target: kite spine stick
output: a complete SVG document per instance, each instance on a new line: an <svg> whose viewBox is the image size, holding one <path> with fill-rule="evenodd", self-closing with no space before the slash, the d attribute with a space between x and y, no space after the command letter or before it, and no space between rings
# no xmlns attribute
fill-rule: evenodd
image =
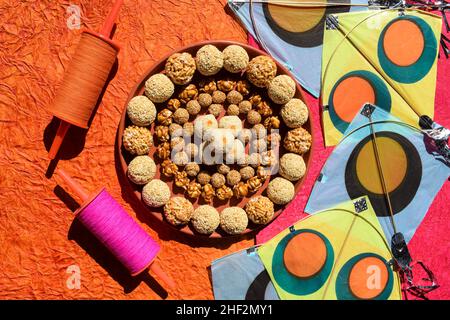
<svg viewBox="0 0 450 320"><path fill-rule="evenodd" d="M394 231L394 233L398 233L397 232L396 224L395 224L393 211L390 196L387 187L381 162L377 141L377 137L373 126L371 114L368 115L369 120L371 135L372 136L374 152L380 179L382 185L383 191L385 195L388 206L390 217L391 223L393 227Z"/></svg>

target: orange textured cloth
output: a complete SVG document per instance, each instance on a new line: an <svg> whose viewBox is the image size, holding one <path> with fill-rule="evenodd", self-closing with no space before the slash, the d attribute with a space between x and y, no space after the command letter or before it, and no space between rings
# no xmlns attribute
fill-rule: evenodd
<svg viewBox="0 0 450 320"><path fill-rule="evenodd" d="M162 247L159 257L161 266L177 283L178 287L167 296L150 277L144 274L134 278L78 223L74 223L71 211L77 207L75 202L57 184L62 181L55 175L49 180L45 175L49 166L47 152L58 124L46 110L56 92L78 42L81 30L67 28L67 6L74 4L82 8L81 27L98 30L111 7L111 0L34 1L2 0L0 4L0 113L0 232L0 299L209 299L213 298L208 267L213 260L254 243L252 236L236 241L204 242L182 235L148 216L127 194L123 179L117 176L115 154L115 137L122 110L129 92L145 71L155 62L174 49L203 40L223 39L245 42L246 34L226 9L226 0L171 0L153 1L141 0L125 1L118 20L114 39L123 46L118 58L118 72L108 87L89 131L72 128L64 141L58 166L64 169L92 193L104 185L110 192ZM67 285L72 265L80 267L80 289L69 289Z"/></svg>

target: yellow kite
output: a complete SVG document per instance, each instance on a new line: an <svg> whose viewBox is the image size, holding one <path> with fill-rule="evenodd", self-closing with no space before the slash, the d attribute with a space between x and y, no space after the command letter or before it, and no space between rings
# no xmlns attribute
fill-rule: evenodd
<svg viewBox="0 0 450 320"><path fill-rule="evenodd" d="M420 116L427 115L433 119L436 82L437 59L442 21L440 16L415 9L398 9L375 10L328 15L325 26L322 65L322 78L321 101L323 108L323 126L326 146L336 145L341 139L345 130L364 103L375 104L407 123L417 127Z"/></svg>
<svg viewBox="0 0 450 320"><path fill-rule="evenodd" d="M398 275L391 266L392 256L379 222L367 197L362 197L351 201L347 201L335 207L318 213L301 220L260 247L258 253L271 279L280 299L313 299L317 300L328 299L351 300L366 299L401 299L400 281Z"/></svg>

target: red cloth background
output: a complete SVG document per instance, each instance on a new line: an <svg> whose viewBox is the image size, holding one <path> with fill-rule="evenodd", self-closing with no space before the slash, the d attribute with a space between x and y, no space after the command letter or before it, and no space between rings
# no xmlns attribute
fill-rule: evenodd
<svg viewBox="0 0 450 320"><path fill-rule="evenodd" d="M414 259L423 261L434 273L441 287L427 295L431 299L450 299L450 184L447 180L437 196L409 245L410 253ZM309 168L309 172L305 182L297 196L277 219L257 235L257 243L265 242L306 215L303 211L316 178L333 148L324 148L323 137L320 119L319 100L306 93L308 105L312 113L315 132L315 151ZM435 103L435 121L450 129L450 59L446 59L441 47L440 52L441 56L438 62L437 89Z"/></svg>

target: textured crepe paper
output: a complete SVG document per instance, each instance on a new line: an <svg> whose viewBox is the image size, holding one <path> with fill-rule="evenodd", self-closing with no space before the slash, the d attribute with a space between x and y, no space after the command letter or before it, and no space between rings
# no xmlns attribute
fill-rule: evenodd
<svg viewBox="0 0 450 320"><path fill-rule="evenodd" d="M44 176L48 165L47 151L52 135L44 139L44 131L56 131L57 122L46 128L53 118L44 109L51 102L79 38L81 30L69 30L66 26L66 7L72 4L80 5L83 14L81 26L96 30L100 28L111 7L111 1L102 0L86 1L19 1L6 0L0 2L0 14L2 21L0 28L0 147L0 201L2 208L0 215L0 299L158 299L163 295L148 276L143 275L133 279L129 277L126 270L78 223L72 225L73 214L54 192L57 177L49 180ZM246 42L246 34L236 21L224 11L226 1L148 1L125 1L119 17L114 39L122 44L117 75L111 82L86 137L83 151L70 161L62 160L59 164L91 193L105 185L108 190L162 247L159 257L162 269L177 282L177 289L167 297L171 299L213 299L208 269L213 260L240 249L250 247L254 242L251 237L217 243L193 240L154 220L125 194L117 175L114 154L115 136L123 106L130 90L146 70L156 61L174 49L199 41L211 39L225 39ZM71 138L83 136L79 130L70 130L62 148L63 159L76 155L84 139L76 142ZM66 271L70 265L79 265L81 272L81 289L69 290L65 284L69 276Z"/></svg>
<svg viewBox="0 0 450 320"><path fill-rule="evenodd" d="M447 181L438 194L425 217L408 246L413 257L420 258L435 274L441 286L427 296L431 299L450 299L450 256L448 252L448 243L450 243L450 226L448 220L450 197L450 183ZM314 125L317 139L315 153L309 169L309 175L296 197L286 209L277 219L257 235L257 243L263 243L270 239L274 236L306 215L303 211L316 178L329 154L333 148L323 148L323 138L320 123L320 112L319 101L311 96L305 95L315 119ZM442 57L438 59L437 78L437 87L435 101L435 121L450 128L450 109L448 103L450 96L449 84L450 78L450 59L445 59L442 48L439 49Z"/></svg>
<svg viewBox="0 0 450 320"><path fill-rule="evenodd" d="M350 299L352 295L345 292L350 284L350 280L346 276L344 271L347 265L362 255L374 255L384 260L384 264L391 260L392 256L378 220L367 197L362 197L357 199L344 202L308 217L293 225L293 229L289 228L284 230L258 249L258 253L268 272L281 299L305 299L309 300ZM386 299L400 300L401 296L398 274L391 271L387 278L385 290L378 292L379 298ZM308 260L301 263L295 263L301 255L301 249L294 247L305 241L309 241L305 248L316 248L309 252ZM297 278L291 274L308 274L307 278ZM371 290L364 290L370 297L375 293ZM297 236L301 236L302 240L293 241ZM354 211L356 207L361 208L359 212ZM369 283L369 278L361 283ZM320 242L324 247L322 252ZM320 255L321 251L324 259Z"/></svg>

